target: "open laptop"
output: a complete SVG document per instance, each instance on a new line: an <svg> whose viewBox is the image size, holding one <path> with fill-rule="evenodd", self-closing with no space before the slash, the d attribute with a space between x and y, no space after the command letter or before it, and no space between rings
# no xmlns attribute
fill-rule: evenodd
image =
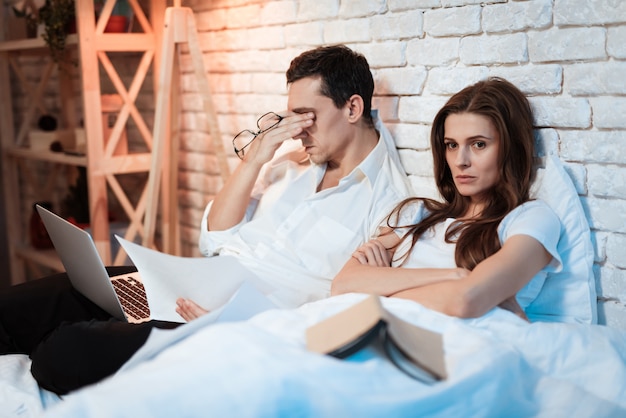
<svg viewBox="0 0 626 418"><path fill-rule="evenodd" d="M36 207L69 278L74 288L94 303L116 318L134 323L146 321L150 318L150 313L145 292L138 272L111 277L110 278L96 248L95 244L90 234L37 204Z"/></svg>

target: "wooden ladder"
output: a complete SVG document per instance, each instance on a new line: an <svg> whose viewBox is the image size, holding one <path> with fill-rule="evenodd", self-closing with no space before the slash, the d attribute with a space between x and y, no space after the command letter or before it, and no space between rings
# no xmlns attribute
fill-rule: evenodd
<svg viewBox="0 0 626 418"><path fill-rule="evenodd" d="M152 157L147 188L148 197L144 219L143 246L155 248L154 237L159 195L161 198L162 252L181 255L178 213L178 206L176 198L177 182L177 167L179 143L178 130L178 118L180 109L179 80L180 69L178 65L183 45L187 46L193 67L198 88L202 98L203 107L208 119L209 131L218 162L222 178L225 183L230 173L226 156L203 62L193 11L189 8L180 6L180 0L176 0L173 7L168 7L165 12L161 54L158 76L158 86L153 137Z"/></svg>

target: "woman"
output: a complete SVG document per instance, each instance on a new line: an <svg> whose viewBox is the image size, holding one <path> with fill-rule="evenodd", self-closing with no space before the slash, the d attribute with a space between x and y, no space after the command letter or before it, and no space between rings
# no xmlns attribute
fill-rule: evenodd
<svg viewBox="0 0 626 418"><path fill-rule="evenodd" d="M359 248L333 281L332 294L359 292L412 299L429 308L457 317L478 317L499 305L524 317L523 309L538 295L548 272L560 268L560 258L556 249L561 224L556 214L543 202L530 200L529 191L533 176L534 141L531 109L526 97L512 84L503 79L493 78L468 87L451 97L434 119L431 137L435 179L443 201L421 198L410 198L401 203L389 216L379 236Z"/></svg>

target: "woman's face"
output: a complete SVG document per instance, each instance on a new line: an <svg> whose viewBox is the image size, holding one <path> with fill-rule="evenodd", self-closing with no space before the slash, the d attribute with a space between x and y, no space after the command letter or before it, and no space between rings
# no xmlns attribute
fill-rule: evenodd
<svg viewBox="0 0 626 418"><path fill-rule="evenodd" d="M500 171L498 165L498 153L500 142L499 134L490 119L482 115L467 112L448 115L444 123L444 142L446 149L446 160L451 171L456 188L461 195L471 198L472 203L480 209L489 190L493 188L500 179Z"/></svg>

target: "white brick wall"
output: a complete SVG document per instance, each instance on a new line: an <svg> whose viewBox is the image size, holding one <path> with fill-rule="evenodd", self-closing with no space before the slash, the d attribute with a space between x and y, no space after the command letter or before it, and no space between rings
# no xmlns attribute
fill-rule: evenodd
<svg viewBox="0 0 626 418"><path fill-rule="evenodd" d="M450 94L469 84L494 74L509 79L530 96L538 128L540 154L557 154L567 164L590 222L596 254L595 267L601 323L626 330L626 182L626 1L617 0L321 0L190 0L183 3L194 8L220 125L227 150L234 133L252 125L260 113L286 107L284 72L292 58L305 49L328 43L345 43L368 56L377 85L374 103L396 138L402 161L414 187L428 195L434 195L428 137L431 119ZM190 73L183 74L185 113L179 196L182 208L182 228L187 254L196 254L197 227L204 205L221 186L206 124Z"/></svg>

